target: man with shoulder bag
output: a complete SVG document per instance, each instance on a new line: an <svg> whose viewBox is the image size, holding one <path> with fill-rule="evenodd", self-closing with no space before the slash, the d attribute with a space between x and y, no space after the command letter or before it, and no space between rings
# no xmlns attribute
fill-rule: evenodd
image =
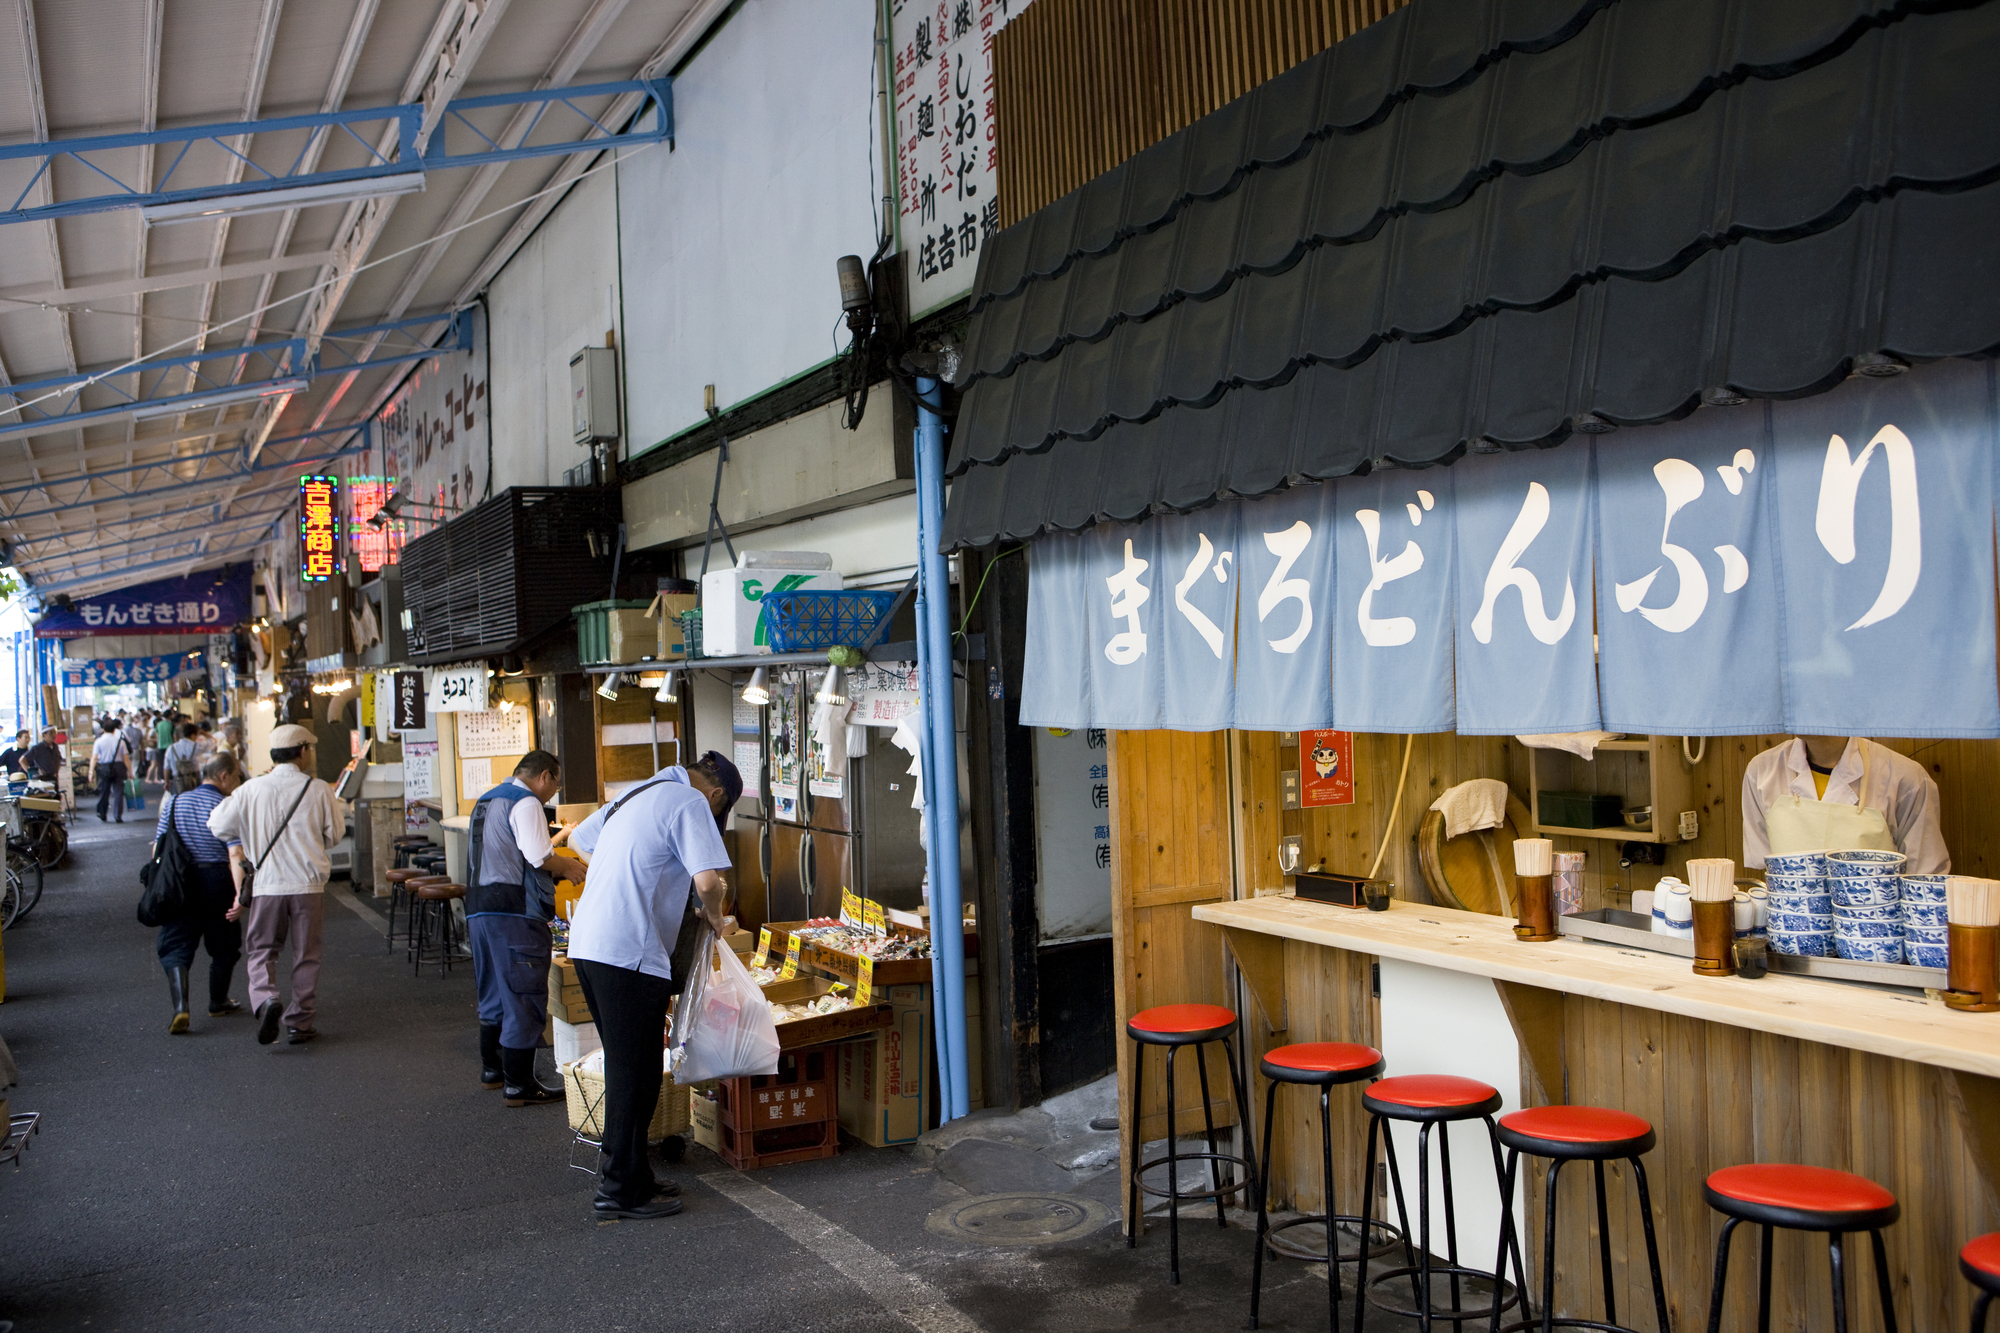
<svg viewBox="0 0 2000 1333"><path fill-rule="evenodd" d="M101 733L93 743L90 776L98 791L97 812L101 822L107 821L107 809L115 822L123 823L125 795L124 784L129 774L130 748L116 719L107 717L101 721Z"/></svg>
<svg viewBox="0 0 2000 1333"><path fill-rule="evenodd" d="M295 1046L316 1038L316 985L320 967L325 885L331 870L330 850L344 837L347 809L327 783L315 777L315 735L302 725L284 724L271 733L272 772L246 782L218 804L208 820L210 831L228 846L238 896L227 917L231 920L247 917L245 936L250 1002L258 1022L257 1041L264 1046L276 1041L281 1021ZM276 971L277 957L289 939L293 946L290 1006L280 1005Z"/></svg>

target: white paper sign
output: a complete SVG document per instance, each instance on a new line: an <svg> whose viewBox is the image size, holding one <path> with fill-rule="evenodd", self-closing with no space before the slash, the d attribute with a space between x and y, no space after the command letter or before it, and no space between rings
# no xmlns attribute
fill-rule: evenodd
<svg viewBox="0 0 2000 1333"><path fill-rule="evenodd" d="M916 664L907 662L870 662L849 672L844 681L850 705L846 720L850 725L861 725L893 727L919 706L920 696Z"/></svg>
<svg viewBox="0 0 2000 1333"><path fill-rule="evenodd" d="M488 706L488 670L482 665L429 669L425 670L426 686L426 708L428 713L465 712L485 711Z"/></svg>
<svg viewBox="0 0 2000 1333"><path fill-rule="evenodd" d="M437 763L438 742L415 742L406 740L403 745L404 783L405 800L438 799Z"/></svg>
<svg viewBox="0 0 2000 1333"><path fill-rule="evenodd" d="M497 709L459 712L456 719L458 752L463 757L519 756L534 748L532 715L527 708L517 707L504 711Z"/></svg>
<svg viewBox="0 0 2000 1333"><path fill-rule="evenodd" d="M907 257L910 310L918 316L959 298L971 289L981 245L998 229L996 102L991 60L993 35L1025 7L1029 0L891 0L900 240Z"/></svg>
<svg viewBox="0 0 2000 1333"><path fill-rule="evenodd" d="M489 757L461 760L460 799L475 799L493 786L492 761Z"/></svg>

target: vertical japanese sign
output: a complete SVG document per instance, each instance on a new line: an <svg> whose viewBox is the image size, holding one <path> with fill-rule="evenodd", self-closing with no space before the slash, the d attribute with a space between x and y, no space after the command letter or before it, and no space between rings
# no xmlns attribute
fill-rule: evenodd
<svg viewBox="0 0 2000 1333"><path fill-rule="evenodd" d="M473 341L470 350L449 349L423 362L377 417L381 475L389 479L389 489L429 507L393 524L398 545L413 523L421 534L485 497L489 476L488 359L483 315L476 306L470 313Z"/></svg>
<svg viewBox="0 0 2000 1333"><path fill-rule="evenodd" d="M428 673L429 679L425 697L425 708L430 713L485 711L488 706L488 669L481 663L472 665L437 668Z"/></svg>
<svg viewBox="0 0 2000 1333"><path fill-rule="evenodd" d="M970 291L980 247L998 228L996 111L991 49L995 35L1029 0L889 0L901 249L908 255L910 308L914 315L926 313Z"/></svg>
<svg viewBox="0 0 2000 1333"><path fill-rule="evenodd" d="M1036 893L1040 941L1050 942L1102 934L1111 930L1111 852L1113 819L1110 806L1107 737L1103 729L1035 729L1034 734L1036 846L1039 860Z"/></svg>
<svg viewBox="0 0 2000 1333"><path fill-rule="evenodd" d="M307 582L326 582L340 572L340 518L337 511L339 483L336 477L309 475L300 478L300 506L301 578Z"/></svg>
<svg viewBox="0 0 2000 1333"><path fill-rule="evenodd" d="M384 564L397 564L403 535L387 522L381 527L371 527L368 522L383 506L394 492L393 479L377 476L352 476L347 479L347 520L350 543L359 566L366 573L378 572Z"/></svg>
<svg viewBox="0 0 2000 1333"><path fill-rule="evenodd" d="M1329 730L1307 730L1299 733L1301 776L1300 804L1306 808L1355 804L1353 737L1352 732Z"/></svg>
<svg viewBox="0 0 2000 1333"><path fill-rule="evenodd" d="M396 731L421 730L426 727L425 696L422 673L417 671L399 671L394 674L393 726Z"/></svg>

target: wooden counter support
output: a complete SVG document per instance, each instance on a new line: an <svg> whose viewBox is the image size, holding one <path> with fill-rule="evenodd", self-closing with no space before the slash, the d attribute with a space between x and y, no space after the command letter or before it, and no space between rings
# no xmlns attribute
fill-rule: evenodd
<svg viewBox="0 0 2000 1333"><path fill-rule="evenodd" d="M1655 1125L1660 1144L1648 1158L1670 1309L1677 1329L1702 1328L1720 1220L1702 1202L1701 1181L1714 1168L1746 1161L1798 1161L1860 1172L1896 1192L1904 1217L1885 1234L1902 1328L1961 1329L1969 1316L1971 1289L1956 1274L1955 1255L1964 1240L2000 1225L2000 1015L1959 1014L1918 995L1775 974L1758 980L1696 978L1685 959L1567 939L1542 945L1517 942L1507 920L1396 902L1388 913L1357 912L1269 896L1194 906L1194 919L1220 926L1247 984L1265 1012L1285 1014L1287 1040L1372 1040L1378 1027L1367 987L1372 960L1386 958L1492 978L1520 1042L1522 1102L1594 1104L1626 1108ZM1601 1283L1588 1172L1566 1172L1556 1271L1559 1312L1594 1310ZM1823 1236L1778 1236L1773 1328L1831 1328ZM1638 1203L1624 1164L1608 1165L1614 1274L1621 1312L1651 1326ZM1317 1124L1300 1108L1279 1113L1272 1193L1306 1209L1318 1203ZM1337 1111L1334 1131L1343 1205L1356 1197L1365 1122ZM1724 1327L1752 1326L1756 1282L1734 1282ZM1532 1228L1539 1229L1541 1170L1524 1170ZM1850 1300L1851 1328L1878 1329L1871 1300ZM1738 1243L1735 1271L1754 1274L1755 1235ZM1855 1248L1851 1292L1868 1293L1874 1280ZM1273 943L1282 945L1282 971L1272 978Z"/></svg>
<svg viewBox="0 0 2000 1333"><path fill-rule="evenodd" d="M1288 1027L1287 1009L1284 986L1285 973L1284 964L1285 942L1278 937L1257 932L1225 927L1222 935L1236 961L1240 974L1261 1008L1266 1028L1273 1033L1285 1033ZM1246 1037L1254 1046L1258 1044L1254 1032Z"/></svg>

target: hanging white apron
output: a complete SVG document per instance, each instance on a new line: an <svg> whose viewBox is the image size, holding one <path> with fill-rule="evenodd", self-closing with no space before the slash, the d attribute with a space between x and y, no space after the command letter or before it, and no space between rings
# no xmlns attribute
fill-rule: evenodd
<svg viewBox="0 0 2000 1333"><path fill-rule="evenodd" d="M1778 855L1856 849L1898 851L1883 812L1876 808L1810 800L1788 793L1777 797L1766 810L1766 831L1770 853ZM1866 764L1863 760L1862 783L1865 779Z"/></svg>

